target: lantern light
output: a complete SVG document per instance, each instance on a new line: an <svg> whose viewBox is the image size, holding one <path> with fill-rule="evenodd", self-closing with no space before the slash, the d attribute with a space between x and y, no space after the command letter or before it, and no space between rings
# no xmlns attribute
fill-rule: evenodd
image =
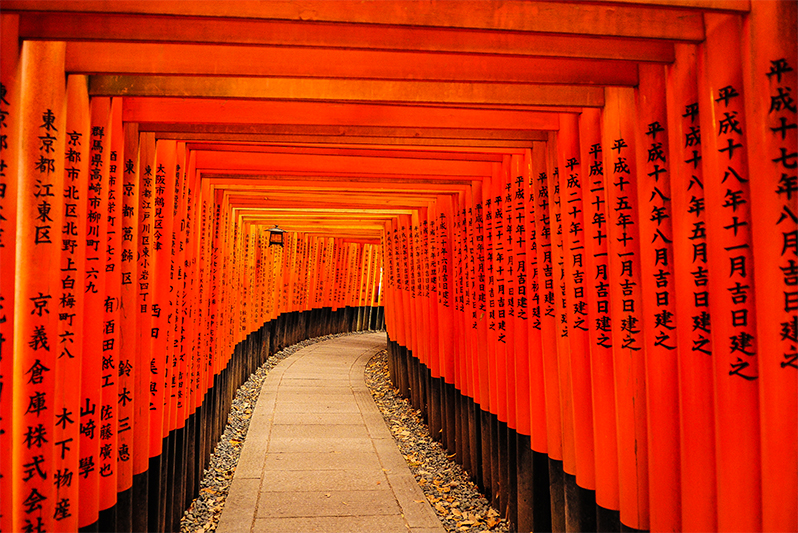
<svg viewBox="0 0 798 533"><path fill-rule="evenodd" d="M273 245L277 245L281 247L283 246L283 235L285 231L281 229L275 223L275 226L269 230L270 234L269 241L269 247Z"/></svg>

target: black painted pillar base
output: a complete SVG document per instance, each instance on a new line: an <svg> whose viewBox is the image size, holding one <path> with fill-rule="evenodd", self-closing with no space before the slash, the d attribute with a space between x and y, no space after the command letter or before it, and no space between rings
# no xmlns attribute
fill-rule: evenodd
<svg viewBox="0 0 798 533"><path fill-rule="evenodd" d="M456 420L455 401L456 391L453 384L444 382L445 398L445 417L443 425L443 429L446 436L445 445L449 454L456 454Z"/></svg>
<svg viewBox="0 0 798 533"><path fill-rule="evenodd" d="M619 533L621 529L620 512L616 510L611 510L597 505L596 509L597 531L602 532Z"/></svg>
<svg viewBox="0 0 798 533"><path fill-rule="evenodd" d="M499 444L499 422L497 416L491 413L490 416L490 442L491 464L491 477L492 485L490 501L494 508L501 509L500 501L502 472L499 457Z"/></svg>
<svg viewBox="0 0 798 533"><path fill-rule="evenodd" d="M517 530L518 518L518 465L517 456L518 440L519 434L513 429L508 427L507 448L508 474L507 497L507 509L506 519L510 522L512 530Z"/></svg>
<svg viewBox="0 0 798 533"><path fill-rule="evenodd" d="M480 447L481 441L478 411L478 407L472 398L468 397L467 402L468 433L469 441L470 468L469 472L471 480L474 481L478 478L481 467L481 452Z"/></svg>
<svg viewBox="0 0 798 533"><path fill-rule="evenodd" d="M116 520L113 531L122 532L127 532L132 531L133 527L132 512L133 490L132 487L121 492L117 493Z"/></svg>
<svg viewBox="0 0 798 533"><path fill-rule="evenodd" d="M550 504L551 512L552 532L562 532L566 531L565 515L565 501L564 474L562 461L556 460L548 458L549 482Z"/></svg>
<svg viewBox="0 0 798 533"><path fill-rule="evenodd" d="M149 475L148 506L149 510L148 525L151 531L161 531L159 525L160 515L163 510L161 492L161 469L162 461L161 455L149 458L149 465L148 469Z"/></svg>
<svg viewBox="0 0 798 533"><path fill-rule="evenodd" d="M564 478L566 513L566 530L570 532L596 532L596 515L595 492L578 486L574 475L565 473Z"/></svg>
<svg viewBox="0 0 798 533"><path fill-rule="evenodd" d="M138 503L132 507L132 531L138 533L143 533L149 531L148 522L148 509L146 505L142 505L141 502L148 502L148 489L149 485L148 470L133 476L132 493L132 500Z"/></svg>
<svg viewBox="0 0 798 533"><path fill-rule="evenodd" d="M503 518L508 518L509 514L509 458L508 427L506 422L498 421L497 431L498 441L497 449L498 455L499 481L498 508Z"/></svg>
<svg viewBox="0 0 798 533"><path fill-rule="evenodd" d="M481 475L478 480L478 486L483 494L486 496L489 501L492 500L493 486L492 479L492 475L491 428L491 420L490 413L486 410L479 409L480 425L480 439L481 441L480 452Z"/></svg>
<svg viewBox="0 0 798 533"><path fill-rule="evenodd" d="M435 441L441 441L442 435L442 415L442 379L430 377L429 384L429 396L428 425L431 438Z"/></svg>

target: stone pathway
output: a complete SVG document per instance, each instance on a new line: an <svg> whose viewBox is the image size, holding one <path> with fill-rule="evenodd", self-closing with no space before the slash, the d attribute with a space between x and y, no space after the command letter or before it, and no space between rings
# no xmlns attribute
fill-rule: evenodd
<svg viewBox="0 0 798 533"><path fill-rule="evenodd" d="M387 345L385 332L343 337L315 344L302 349L273 368L264 382L217 531L221 533L360 532L391 533L444 533L443 528L400 453L364 382L364 367L372 356Z"/></svg>

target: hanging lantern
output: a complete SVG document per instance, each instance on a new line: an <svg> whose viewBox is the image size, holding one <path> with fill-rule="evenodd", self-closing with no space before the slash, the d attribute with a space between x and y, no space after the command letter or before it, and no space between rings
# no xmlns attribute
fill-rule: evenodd
<svg viewBox="0 0 798 533"><path fill-rule="evenodd" d="M281 247L283 246L283 235L285 231L281 229L275 224L274 228L270 228L269 247L273 245L277 245Z"/></svg>

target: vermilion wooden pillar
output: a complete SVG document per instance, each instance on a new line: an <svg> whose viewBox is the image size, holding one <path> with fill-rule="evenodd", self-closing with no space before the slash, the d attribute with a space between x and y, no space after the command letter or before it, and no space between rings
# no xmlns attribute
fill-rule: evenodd
<svg viewBox="0 0 798 533"><path fill-rule="evenodd" d="M474 213L474 224L473 233L475 256L475 275L476 285L474 309L476 313L476 355L479 378L478 385L478 392L475 396L475 400L483 412L491 412L490 395L490 386L488 370L487 333L488 316L487 309L487 278L486 265L484 260L486 255L485 226L483 202L483 182L472 182L472 197ZM486 464L483 459L483 471Z"/></svg>
<svg viewBox="0 0 798 533"><path fill-rule="evenodd" d="M675 287L676 321L680 356L678 360L679 380L682 529L686 531L711 531L717 528L716 471L714 425L714 385L712 363L711 323L708 302L703 296L707 288L708 259L701 251L706 245L706 214L701 157L702 149L699 112L707 112L699 109L697 78L701 56L696 54L696 46L676 45L676 63L668 68L667 105L669 127L670 165L673 239L673 280Z"/></svg>
<svg viewBox="0 0 798 533"><path fill-rule="evenodd" d="M798 137L796 99L798 92L798 53L795 44L798 25L798 6L793 2L757 2L744 20L741 56L745 91L745 111L748 158L756 168L749 176L750 180L754 275L756 290L757 334L761 348L759 352L759 387L762 470L762 529L766 531L798 531L798 473L798 425L795 420L798 409L798 249L795 244L798 237L798 189L796 185L796 159L798 155Z"/></svg>
<svg viewBox="0 0 798 533"><path fill-rule="evenodd" d="M541 241L536 219L538 212L538 198L535 193L535 184L541 171L540 167L541 159L540 148L525 151L522 172L524 180L524 213L526 217L524 223L526 286L526 297L528 333L528 359L529 399L531 448L538 453L546 454L548 449L545 372L542 345L542 316L544 288L544 273L542 268ZM519 301L522 296L519 292Z"/></svg>
<svg viewBox="0 0 798 533"><path fill-rule="evenodd" d="M437 240L437 225L438 209L437 202L431 202L428 211L428 220L427 224L428 232L427 260L429 265L429 360L428 366L430 375L434 380L440 378L440 363L442 355L439 336L440 332L439 323L439 260L439 244ZM440 422L439 413L430 412L429 424L433 438L437 438L434 432L440 429ZM382 249L387 252L387 244L382 244ZM438 428L433 432L433 419ZM430 406L431 412L435 409Z"/></svg>
<svg viewBox="0 0 798 533"><path fill-rule="evenodd" d="M512 292L507 296L512 302L509 306L514 315L514 333L512 342L514 353L514 365L513 374L517 382L514 398L516 406L515 429L522 435L531 436L530 386L529 333L528 321L529 317L529 279L530 269L527 256L527 219L527 175L525 171L525 157L516 154L512 156L510 170L510 191L511 200L506 207L508 214L509 240L514 252L512 270L510 274Z"/></svg>
<svg viewBox="0 0 798 533"><path fill-rule="evenodd" d="M142 474L146 469L149 409L136 409L147 397L143 397L140 383L147 369L143 366L137 349L139 342L137 326L138 312L138 266L137 262L139 227L137 223L139 206L139 137L137 124L125 124L123 151L120 158L117 178L122 182L121 198L117 199L120 240L120 282L119 363L120 367L117 404L119 420L127 425L118 427L119 462L117 476L118 492L132 489L134 476ZM131 528L136 522L136 513L131 509L132 518ZM132 506L136 502L131 494Z"/></svg>
<svg viewBox="0 0 798 533"><path fill-rule="evenodd" d="M107 255L105 250L107 233L108 179L107 173L109 154L106 134L110 132L110 98L92 98L91 103L91 135L84 141L89 143L89 170L87 220L85 237L86 241L86 255L85 278L82 284L85 295L84 333L79 422L81 427L80 450L80 507L79 526L84 527L93 524L99 519L101 488L106 489L106 483L102 478L110 473L115 465L101 458L100 453L103 439L101 435L103 408L103 386L111 386L109 369L103 360L108 347L104 340L104 321L106 290L105 284Z"/></svg>
<svg viewBox="0 0 798 533"><path fill-rule="evenodd" d="M604 156L601 141L601 110L584 108L579 118L580 147L585 237L585 264L586 296L589 320L589 342L592 395L596 503L606 509L619 511L618 490L618 467L617 432L615 416L615 391L613 375L612 322L609 292L611 282L609 268L608 243L609 219L605 181Z"/></svg>
<svg viewBox="0 0 798 533"><path fill-rule="evenodd" d="M465 189L464 209L466 213L465 220L465 237L468 251L465 260L466 280L466 300L464 304L464 313L465 343L466 355L469 359L469 391L468 395L472 402L468 405L469 413L469 433L471 437L470 449L471 457L471 467L469 471L476 479L480 479L479 467L480 460L478 441L481 437L478 432L478 406L481 400L480 391L481 374L479 340L480 313L479 306L479 283L477 240L477 225L476 221L474 187L470 186Z"/></svg>
<svg viewBox="0 0 798 533"><path fill-rule="evenodd" d="M159 457L159 472L150 472L151 488L157 487L155 493L150 492L151 508L160 508L157 516L159 521L158 528L165 528L166 513L170 506L166 500L169 471L172 467L167 438L171 428L173 405L171 399L171 387L174 370L173 340L170 331L172 283L170 279L171 257L171 234L173 222L173 215L176 154L176 142L159 139L156 144L153 170L151 236L152 299L147 311L151 318L152 353L150 358L151 378L151 399L156 409L151 410L150 425L150 457ZM153 484L153 476L159 481Z"/></svg>
<svg viewBox="0 0 798 533"><path fill-rule="evenodd" d="M498 281L500 263L499 258L503 255L497 234L502 224L502 220L496 218L496 209L501 209L501 201L497 208L496 197L502 195L501 184L501 166L494 163L492 176L485 188L484 210L486 223L486 265L488 297L488 339L489 375L491 382L491 412L502 422L507 422L506 369L505 349L506 339L502 342L499 341L500 334L498 324L500 317L498 301L499 296Z"/></svg>
<svg viewBox="0 0 798 533"><path fill-rule="evenodd" d="M440 270L438 277L439 310L438 309L441 328L439 336L439 343L441 356L441 375L446 383L453 384L454 353L449 348L452 344L452 338L454 330L453 321L452 296L452 263L453 259L451 241L451 233L452 211L451 198L445 197L441 203L437 224L440 260L439 262Z"/></svg>
<svg viewBox="0 0 798 533"><path fill-rule="evenodd" d="M567 305L564 309L568 316L568 330L570 370L570 384L572 393L575 463L575 473L578 486L595 491L595 472L590 365L588 333L587 279L585 265L585 220L583 202L582 182L585 178L583 170L585 166L581 161L578 116L571 114L560 114L560 128L558 134L558 160L562 229L563 255Z"/></svg>
<svg viewBox="0 0 798 533"><path fill-rule="evenodd" d="M153 133L142 133L139 138L138 167L138 206L136 219L132 220L137 226L136 256L138 275L133 281L137 293L135 311L138 336L137 349L137 367L142 370L136 375L135 418L137 429L136 442L142 444L134 449L134 475L148 471L148 477L160 475L156 469L150 470L151 458L160 454L160 444L156 449L152 444L156 431L152 426L156 405L151 387L153 383L157 388L158 367L153 368L152 363L153 352L152 345L152 318L150 306L154 289L153 278L152 222L153 210L155 151L155 139ZM134 517L134 526L138 524L150 529L157 527L156 524L149 524L147 509ZM158 427L156 440L160 440L160 427Z"/></svg>
<svg viewBox="0 0 798 533"><path fill-rule="evenodd" d="M756 288L754 276L749 165L746 147L749 143L744 104L746 96L743 84L741 62L741 19L735 16L707 14L705 18L707 37L704 47L703 67L699 79L699 100L704 186L707 222L707 253L709 265L709 307L712 318L713 357L715 382L715 429L718 489L718 529L722 531L761 530L761 450L759 408L759 354L765 346L757 339L755 298Z"/></svg>
<svg viewBox="0 0 798 533"><path fill-rule="evenodd" d="M510 304L510 298L514 290L514 264L515 256L512 238L511 224L512 210L512 196L509 191L512 185L511 176L510 156L506 155L502 159L501 170L494 199L494 212L496 228L496 254L497 263L494 267L497 281L497 309L499 314L497 318L498 340L501 346L499 354L503 357L504 370L502 374L504 395L506 403L506 423L511 430L516 430L516 400L515 353L513 344L514 332L514 311ZM515 488L510 487L510 494Z"/></svg>
<svg viewBox="0 0 798 533"><path fill-rule="evenodd" d="M681 515L679 417L678 408L678 358L682 348L677 343L675 297L672 216L670 177L669 127L665 98L665 68L659 65L640 65L640 83L636 93L637 115L636 136L638 180L637 185L640 224L640 258L644 328L649 460L650 527L654 530L676 531L681 529Z"/></svg>
<svg viewBox="0 0 798 533"><path fill-rule="evenodd" d="M14 311L14 364L12 378L12 422L10 435L12 468L9 474L12 485L11 499L12 530L21 530L27 527L53 530L56 505L52 481L45 473L53 471L53 457L63 447L52 440L55 420L55 372L59 339L57 301L61 286L59 229L62 219L63 161L66 105L64 75L64 43L23 42L20 61L19 150L17 176L17 216ZM68 501L65 514L77 513L77 502ZM76 452L77 443L62 443L70 449L63 453Z"/></svg>
<svg viewBox="0 0 798 533"><path fill-rule="evenodd" d="M616 399L616 415L618 436L620 516L623 525L647 530L649 515L645 364L642 303L640 288L640 238L637 186L640 173L635 164L635 130L636 126L633 90L624 88L606 88L605 93L602 148L605 164L605 184L610 217L608 237L608 249L610 265L610 305L612 310L615 389Z"/></svg>
<svg viewBox="0 0 798 533"><path fill-rule="evenodd" d="M561 420L563 469L567 474L576 475L574 431L574 410L572 388L570 374L570 347L569 342L567 293L563 233L563 208L559 177L561 172L558 163L558 142L556 134L550 132L546 153L550 218L551 247L553 272L554 312L555 318L554 325L556 348L557 370L560 398L559 403Z"/></svg>
<svg viewBox="0 0 798 533"><path fill-rule="evenodd" d="M187 213L188 177L186 170L187 163L185 143L178 143L175 173L174 203L172 212L173 224L170 247L172 256L170 272L173 286L171 327L176 367L176 383L172 387L175 411L173 418L174 429L183 430L189 413L187 409L186 394L186 385L190 369L183 343L185 335L185 316L191 314L187 299L187 285L185 281L184 267L187 262L185 241L189 230L190 218ZM253 323L248 331L256 330Z"/></svg>
<svg viewBox="0 0 798 533"><path fill-rule="evenodd" d="M426 216L425 209L414 210L411 216L411 225L409 229L409 255L407 259L410 270L411 286L411 298L410 302L413 321L413 341L410 347L416 360L426 365L428 351L427 347L428 339L424 315L424 278L423 265L421 258L423 251L423 245L421 235L421 227ZM419 386L414 386L412 393L414 398L418 401ZM355 259L354 264L359 267L359 261ZM452 345L449 349L455 349Z"/></svg>
<svg viewBox="0 0 798 533"><path fill-rule="evenodd" d="M547 149L546 143L537 142L533 143L532 156L533 160L532 169L534 213L537 248L537 265L539 276L540 297L538 303L540 307L541 337L540 356L544 373L547 447L548 458L558 461L562 461L562 438L559 383L557 357L556 319L555 314L554 267L552 259L551 214L548 190L548 171L546 159Z"/></svg>
<svg viewBox="0 0 798 533"><path fill-rule="evenodd" d="M105 280L104 315L102 321L102 338L103 354L101 367L102 391L102 400L100 416L100 465L101 484L100 511L108 510L101 523L101 528L116 527L117 482L119 461L118 432L120 428L125 432L130 430L129 420L120 420L118 405L119 370L126 371L126 367L121 367L120 348L121 257L120 250L121 241L122 163L124 132L122 121L122 98L113 98L111 104L106 130L104 149L108 158L105 171L105 181L108 191L108 200L106 214L106 241L100 244L105 261Z"/></svg>
<svg viewBox="0 0 798 533"><path fill-rule="evenodd" d="M20 136L9 132L18 132L20 113L19 39L18 34L19 16L2 13L0 17L0 46L3 51L3 60L0 64L0 88L3 94L0 100L0 112L4 118L0 129L6 143L0 151L0 237L0 263L7 265L16 265L16 217L19 144ZM14 382L15 276L5 275L0 278L0 377L0 434L5 435L3 443L14 434L12 422L14 415L11 387ZM4 474L0 481L0 491L4 496L4 501L19 502L14 494L13 455L13 446L6 445L6 452L0 456L0 469ZM12 530L17 513L11 509L0 516L0 530Z"/></svg>
<svg viewBox="0 0 798 533"><path fill-rule="evenodd" d="M63 340L58 349L58 358L56 362L56 418L54 442L80 442L79 424L74 422L80 407L81 394L80 381L83 349L84 291L80 289L85 275L85 243L88 187L88 176L90 124L88 81L85 76L69 76L67 84L67 111L65 152L64 219L62 230L61 263L61 284L57 307L59 314L59 338ZM79 472L79 453L55 453L54 480L55 496L58 502L69 502L70 507L77 506L80 499L79 484L69 479L69 472ZM55 524L55 531L74 531L78 526L78 512L63 513ZM57 386L68 383L74 386Z"/></svg>

